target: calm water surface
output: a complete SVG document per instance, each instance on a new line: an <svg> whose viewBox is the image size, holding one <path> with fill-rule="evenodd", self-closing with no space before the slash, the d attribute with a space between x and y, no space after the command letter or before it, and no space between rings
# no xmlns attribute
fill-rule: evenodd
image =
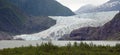
<svg viewBox="0 0 120 55"><path fill-rule="evenodd" d="M12 48L24 46L30 46L28 45L36 46L36 44L40 44L39 45L42 43L47 43L49 41L18 41L14 40L10 41L2 40L4 41L0 41L0 49L8 48ZM88 44L92 43L98 45L106 45L115 46L116 44L120 44L120 41L51 41L54 45L63 46L64 46L69 43L73 44L74 42L81 43L79 42L84 42Z"/></svg>

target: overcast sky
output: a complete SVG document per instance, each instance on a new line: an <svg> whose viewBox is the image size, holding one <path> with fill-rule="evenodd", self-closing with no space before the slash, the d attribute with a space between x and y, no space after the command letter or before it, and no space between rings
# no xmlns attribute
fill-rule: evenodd
<svg viewBox="0 0 120 55"><path fill-rule="evenodd" d="M104 3L110 0L56 0L59 2L65 6L66 6L72 10L72 11L76 11L78 9L82 6L86 5L87 4L91 4L96 5L96 6Z"/></svg>

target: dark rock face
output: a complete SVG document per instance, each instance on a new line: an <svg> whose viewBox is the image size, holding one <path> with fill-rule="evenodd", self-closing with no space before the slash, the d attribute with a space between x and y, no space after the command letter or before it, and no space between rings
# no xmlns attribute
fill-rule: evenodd
<svg viewBox="0 0 120 55"><path fill-rule="evenodd" d="M47 29L52 26L56 24L56 21L46 16L31 16L23 14L25 12L22 12L17 8L13 5L9 3L5 0L0 0L0 40L5 40L3 39L8 40L14 38L11 36L15 35L26 34L36 33L44 30Z"/></svg>
<svg viewBox="0 0 120 55"><path fill-rule="evenodd" d="M105 26L99 27L88 27L82 28L72 31L68 39L67 37L66 39L73 40L120 40L120 12L116 15L115 16L110 22L109 22L104 25Z"/></svg>
<svg viewBox="0 0 120 55"><path fill-rule="evenodd" d="M120 33L120 13L118 13L114 18L113 20L105 24L103 27L99 28L97 33L99 34L97 34L98 36L98 37L102 39L103 38L104 39L105 38L106 39L110 37L111 38L115 38L119 39L120 39L120 38L119 38L120 36L118 37L118 36Z"/></svg>
<svg viewBox="0 0 120 55"><path fill-rule="evenodd" d="M61 4L54 0L7 0L10 2L14 5L16 6L26 13L30 15L39 16L67 16L74 15L74 14L71 10L66 7L61 5Z"/></svg>
<svg viewBox="0 0 120 55"><path fill-rule="evenodd" d="M98 28L94 27L84 27L86 28L82 28L72 31L70 35L70 38L76 40L77 39L82 40L90 40L92 38L88 36L90 36L94 33L96 32L96 31L99 27ZM94 39L96 39L95 37ZM77 37L78 38L76 38L76 37Z"/></svg>
<svg viewBox="0 0 120 55"><path fill-rule="evenodd" d="M86 9L84 8L85 6L83 8L81 8L79 10L76 11L77 14L80 14L80 13L103 12L103 11L119 11L120 10L120 0L111 0L99 6L96 7L94 6L94 7L92 7L87 5L87 6L89 9ZM82 9L84 9L83 11ZM82 11L81 11L82 10Z"/></svg>

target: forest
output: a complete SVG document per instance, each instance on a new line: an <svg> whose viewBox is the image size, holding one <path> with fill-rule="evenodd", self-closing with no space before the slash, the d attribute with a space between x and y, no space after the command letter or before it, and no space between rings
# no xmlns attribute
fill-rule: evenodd
<svg viewBox="0 0 120 55"><path fill-rule="evenodd" d="M41 45L37 44L35 45L37 46L31 46L33 45L28 46L24 46L12 48L1 49L0 51L0 55L120 55L120 44L116 44L115 46L111 46L107 45L107 46L100 45L96 45L92 43L89 44L81 42L82 43L78 43L76 42L73 44L69 43L65 45L67 46L60 46L54 45L50 42L46 43L42 43Z"/></svg>

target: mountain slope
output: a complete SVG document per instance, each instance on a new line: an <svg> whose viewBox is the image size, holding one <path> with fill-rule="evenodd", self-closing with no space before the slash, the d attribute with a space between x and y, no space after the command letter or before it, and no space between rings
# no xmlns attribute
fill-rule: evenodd
<svg viewBox="0 0 120 55"><path fill-rule="evenodd" d="M4 34L6 34L7 34L5 37L3 35L3 34L1 34L0 35L0 37L3 37L5 38L2 39L8 39L6 38L10 35L6 33L8 33L10 32L14 32L14 33L19 31L17 30L22 28L20 27L22 27L24 22L25 22L25 16L22 15L17 9L18 8L16 8L10 4L3 0L0 0L0 33L3 32L2 33L4 32ZM13 9L14 9L14 10L13 11ZM11 37L10 36L10 38L11 38Z"/></svg>
<svg viewBox="0 0 120 55"><path fill-rule="evenodd" d="M120 0L111 0L106 3L94 9L97 11L119 11L120 9Z"/></svg>
<svg viewBox="0 0 120 55"><path fill-rule="evenodd" d="M71 32L70 37L71 40L120 40L120 12L116 15L115 16L110 22L109 22L104 25L105 26L99 27L87 27L78 29Z"/></svg>
<svg viewBox="0 0 120 55"><path fill-rule="evenodd" d="M120 11L114 18L114 19L107 23L102 27L99 28L97 32L99 34L93 36L98 37L102 39L102 38L109 39L119 39L120 41Z"/></svg>
<svg viewBox="0 0 120 55"><path fill-rule="evenodd" d="M29 16L24 14L24 12L22 12L17 8L15 8L17 7L11 4L5 0L0 0L0 39L12 39L13 34L14 35L27 34L29 34L39 32L49 28L49 27L53 26L56 22L56 21L48 17L42 16Z"/></svg>
<svg viewBox="0 0 120 55"><path fill-rule="evenodd" d="M84 9L82 8L81 8L75 12L78 14L82 13L86 13L96 12L109 11L119 11L120 9L120 0L111 0L99 6L95 7L90 7L90 9L85 10L87 9L81 11L81 9ZM88 6L88 8L89 8L89 7Z"/></svg>
<svg viewBox="0 0 120 55"><path fill-rule="evenodd" d="M0 1L1 6L2 5L0 8L0 28L5 31L11 31L15 32L13 31L14 29L16 33L17 29L20 29L23 25L24 21L25 23L26 18L22 13L18 11L18 9L13 6L5 1L1 0Z"/></svg>
<svg viewBox="0 0 120 55"><path fill-rule="evenodd" d="M54 0L7 0L10 2L15 5L19 8L26 13L30 15L39 16L65 16L74 15L74 14L71 10L66 7L61 5L61 4Z"/></svg>

